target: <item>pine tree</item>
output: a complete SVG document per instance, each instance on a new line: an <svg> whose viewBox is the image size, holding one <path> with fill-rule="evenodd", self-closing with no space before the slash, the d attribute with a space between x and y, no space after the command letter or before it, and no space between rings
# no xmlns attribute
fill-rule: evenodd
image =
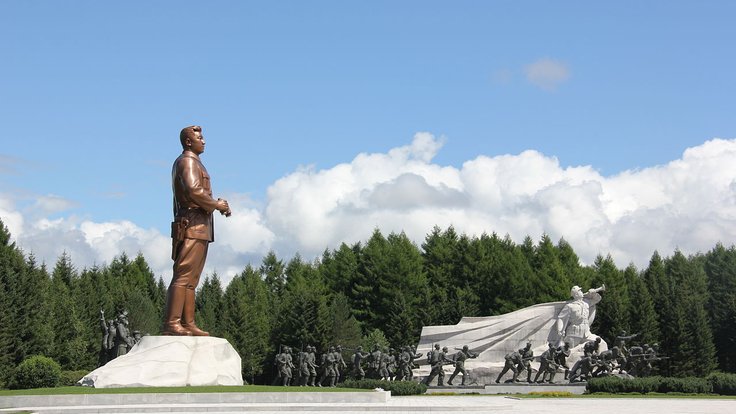
<svg viewBox="0 0 736 414"><path fill-rule="evenodd" d="M326 290L318 272L312 265L301 262L301 259L297 256L289 262L287 268L288 282L284 289L279 309L279 315L276 327L276 339L278 344L297 348L303 345L312 344L323 348L327 346L330 340L328 336L329 330L329 316L327 312Z"/></svg>
<svg viewBox="0 0 736 414"><path fill-rule="evenodd" d="M529 237L525 241L530 244L523 246L516 246L507 234L502 240L495 233L490 236L484 234L478 239L471 242L471 251L473 255L475 278L478 282L478 288L480 300L480 315L495 315L504 314L536 303L532 293L535 287L529 277L533 272L529 259L533 254L533 246ZM529 251L525 252L526 247Z"/></svg>
<svg viewBox="0 0 736 414"><path fill-rule="evenodd" d="M383 332L379 329L373 329L367 334L363 336L362 341L363 349L367 351L373 350L376 345L381 349L389 348L389 342Z"/></svg>
<svg viewBox="0 0 736 414"><path fill-rule="evenodd" d="M210 335L215 336L222 336L222 328L221 323L224 305L224 294L219 276L215 271L211 278L207 276L202 284L201 284L196 296L196 312L197 324L205 330L209 331Z"/></svg>
<svg viewBox="0 0 736 414"><path fill-rule="evenodd" d="M276 254L272 251L270 251L263 260L260 268L260 272L264 277L264 279L270 291L276 298L280 297L286 283L285 267L283 262L277 258Z"/></svg>
<svg viewBox="0 0 736 414"><path fill-rule="evenodd" d="M682 307L675 306L674 285L665 272L665 264L659 253L655 251L650 260L649 266L644 272L643 278L652 298L655 310L657 314L660 333L659 353L671 358L660 366L661 373L666 376L671 375L678 370L677 364L680 359L689 357L682 352L678 340L683 336L685 328Z"/></svg>
<svg viewBox="0 0 736 414"><path fill-rule="evenodd" d="M108 320L114 318L114 309L113 298L108 292L104 269L95 266L88 269L84 269L80 272L79 277L74 284L72 291L73 297L79 311L79 319L84 326L82 333L87 349L84 361L79 364L88 369L92 369L97 366L102 346L102 334L100 326L100 311L104 311Z"/></svg>
<svg viewBox="0 0 736 414"><path fill-rule="evenodd" d="M21 273L17 300L14 305L18 311L20 329L18 333L16 350L15 354L17 363L32 355L50 355L53 342L53 336L52 321L50 317L49 295L50 291L50 278L45 266L37 266L34 256L30 255L27 259L25 272Z"/></svg>
<svg viewBox="0 0 736 414"><path fill-rule="evenodd" d="M635 340L636 342L649 344L658 343L660 339L659 329L656 312L654 308L654 304L648 290L633 264L627 267L624 273L624 278L628 286L628 290L630 299L629 314L629 326L632 333L639 333Z"/></svg>
<svg viewBox="0 0 736 414"><path fill-rule="evenodd" d="M566 273L559 259L559 253L548 235L544 234L539 243L534 250L533 258L531 262L533 270L532 276L532 286L536 287L530 292L533 293L533 302L540 303L555 301L561 297L565 297L569 291L571 284L569 277Z"/></svg>
<svg viewBox="0 0 736 414"><path fill-rule="evenodd" d="M80 318L78 304L74 300L72 293L72 288L77 278L76 272L73 267L71 259L68 254L64 253L59 257L52 273L51 286L51 294L49 298L51 302L51 318L54 322L53 329L54 329L53 346L50 356L61 365L63 369L74 370L83 368L86 359L87 347L86 338L83 331L87 328Z"/></svg>
<svg viewBox="0 0 736 414"><path fill-rule="evenodd" d="M160 310L155 307L150 297L142 290L135 289L128 294L128 298L123 307L128 311L128 317L131 333L138 331L142 334L157 334L160 332L162 319Z"/></svg>
<svg viewBox="0 0 736 414"><path fill-rule="evenodd" d="M360 324L352 314L347 297L342 293L338 293L333 296L328 309L328 314L330 317L330 327L328 336L332 343L342 345L349 348L354 348L361 344L362 331Z"/></svg>
<svg viewBox="0 0 736 414"><path fill-rule="evenodd" d="M673 299L673 308L668 312L676 315L680 318L672 331L672 336L664 335L670 343L672 350L672 375L687 376L691 375L702 376L712 371L715 366L715 349L712 339L712 333L706 317L705 304L708 300L707 295L706 278L703 269L692 260L688 260L679 250L672 257L665 261L665 272L669 281L672 285Z"/></svg>
<svg viewBox="0 0 736 414"><path fill-rule="evenodd" d="M0 219L0 386L4 385L13 371L15 364L15 358L16 334L19 330L17 309L14 308L14 304L19 274L24 266L22 254L10 240L11 236L5 224Z"/></svg>
<svg viewBox="0 0 736 414"><path fill-rule="evenodd" d="M606 291L602 294L603 298L597 306L596 316L592 330L597 334L610 343L612 343L616 337L624 331L629 331L628 320L629 315L628 302L628 294L623 276L621 271L617 269L610 255L604 259L601 255L597 257L594 264L595 274L593 282L596 287L605 283Z"/></svg>
<svg viewBox="0 0 736 414"><path fill-rule="evenodd" d="M370 242L366 245L365 256L372 257L373 267L368 268L377 284L377 300L374 308L375 322L383 329L390 343L395 345L405 343L407 337L413 338L411 342L417 342L423 325L422 316L419 311L425 305L423 293L427 285L426 277L423 271L421 252L404 233L396 234L392 233L373 250ZM399 329L396 322L396 318L401 318L407 323ZM402 315L397 315L397 306L401 306L405 309ZM389 332L389 326L396 327Z"/></svg>
<svg viewBox="0 0 736 414"><path fill-rule="evenodd" d="M226 288L223 298L224 307L222 324L224 337L229 340L241 357L242 371L244 378L253 382L254 378L262 374L266 365L266 357L272 353L271 335L271 323L273 310L269 303L270 293L266 284L252 267L248 265L242 273L234 278Z"/></svg>
<svg viewBox="0 0 736 414"><path fill-rule="evenodd" d="M351 290L352 282L357 279L358 267L358 257L355 251L360 249L355 247L351 248L343 242L339 248L331 253L325 252L322 263L319 269L326 284L331 293L342 293L347 296L351 294Z"/></svg>
<svg viewBox="0 0 736 414"><path fill-rule="evenodd" d="M6 381L13 370L14 365L12 348L13 344L12 337L9 303L5 286L0 277L0 388L4 388Z"/></svg>
<svg viewBox="0 0 736 414"><path fill-rule="evenodd" d="M457 309L457 303L449 297L451 291L453 287L455 269L454 262L458 259L457 249L458 237L451 226L444 234L439 227L435 226L422 245L422 255L424 266L424 270L427 276L429 300L432 305L427 311L428 315L427 325L441 325L457 323L456 315Z"/></svg>
<svg viewBox="0 0 736 414"><path fill-rule="evenodd" d="M708 290L710 297L707 308L711 324L717 354L719 369L728 372L736 372L736 249L733 245L727 249L719 242L716 247L706 254L704 267L708 280Z"/></svg>

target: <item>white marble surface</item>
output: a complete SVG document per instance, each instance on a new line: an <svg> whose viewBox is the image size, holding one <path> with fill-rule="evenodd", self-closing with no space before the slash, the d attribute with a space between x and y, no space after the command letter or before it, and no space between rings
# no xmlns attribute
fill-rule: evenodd
<svg viewBox="0 0 736 414"><path fill-rule="evenodd" d="M79 383L97 388L136 387L196 386L217 385L243 385L241 369L241 358L227 340L214 337L146 336L127 354L119 357L86 375Z"/></svg>

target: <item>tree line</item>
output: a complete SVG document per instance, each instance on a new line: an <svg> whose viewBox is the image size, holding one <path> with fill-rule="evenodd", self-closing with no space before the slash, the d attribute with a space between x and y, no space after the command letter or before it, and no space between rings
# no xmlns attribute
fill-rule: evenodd
<svg viewBox="0 0 736 414"><path fill-rule="evenodd" d="M241 355L244 380L267 384L274 375L273 358L282 344L297 348L313 345L321 352L338 343L348 348L378 344L396 347L417 343L423 325L456 324L462 316L498 315L538 303L566 300L573 284L586 288L605 284L607 288L599 305L592 331L610 341L623 331L640 333L640 343L659 343L660 353L671 358L661 373L676 376L703 376L715 370L736 373L736 248L718 244L708 252L685 257L679 250L664 258L655 251L646 269L638 269L632 264L620 270L610 256L598 256L592 265L582 266L572 247L563 239L555 243L546 234L536 243L528 236L520 244L494 233L473 237L435 226L418 247L404 233L384 235L376 229L367 241L326 250L320 258L309 262L298 255L286 260L270 251L258 266L248 265L225 287L217 274L206 275L199 288L196 301L198 325L215 336L227 338ZM122 309L128 309L131 329L154 335L159 333L167 288L161 278L156 277L140 253L133 259L123 252L107 265L78 269L67 254L61 255L51 270L13 244L7 228L0 221L0 379L26 358L33 355L50 356L66 370L91 370L96 367L101 346L100 309L110 316Z"/></svg>

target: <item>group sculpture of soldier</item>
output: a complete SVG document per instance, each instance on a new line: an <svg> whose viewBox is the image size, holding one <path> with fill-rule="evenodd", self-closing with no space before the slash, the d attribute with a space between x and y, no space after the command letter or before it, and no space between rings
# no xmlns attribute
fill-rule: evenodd
<svg viewBox="0 0 736 414"><path fill-rule="evenodd" d="M587 380L592 377L609 375L628 376L645 376L651 374L654 362L668 358L658 356L656 343L651 346L646 344L627 347L627 343L637 338L638 334L629 335L624 331L613 340L615 346L609 349L605 340L589 331L595 317L596 305L601 299L601 293L605 291L605 285L585 292L577 285L571 289L572 300L537 305L504 315L480 318L464 318L457 325L424 327L419 347L420 351L430 345L430 357L425 365L418 370L418 374L425 376L424 382L428 385L437 377L437 385L442 386L446 365L456 364L455 372L448 382L450 386L456 372L466 373L465 359L472 358L467 371L474 383L499 383L510 370L512 376L504 382L553 383L558 372L564 373L564 380L572 382ZM453 358L448 357L446 346L440 350L439 341L456 347L461 341L471 343L463 346L464 350L472 349L473 354L460 352Z"/></svg>
<svg viewBox="0 0 736 414"><path fill-rule="evenodd" d="M102 339L99 357L98 366L102 366L111 360L119 356L124 355L137 343L141 340L142 336L140 332L136 330L131 333L129 326L128 315L127 310L121 310L114 319L106 320L104 310L100 310L100 318L99 322L102 333Z"/></svg>
<svg viewBox="0 0 736 414"><path fill-rule="evenodd" d="M499 374L495 382L499 383L501 379L508 371L512 371L513 376L504 382L521 382L519 375L526 370L528 383L553 383L555 376L562 369L564 373L564 380L571 382L587 381L591 378L612 375L627 377L638 377L651 375L654 363L669 358L658 355L658 347L656 343L650 346L649 344L637 345L627 348L626 341L636 338L639 334L628 335L624 331L613 340L617 344L608 350L601 351L600 346L603 342L600 337L583 344L583 356L576 361L571 369L567 362L571 353L570 342L565 342L561 345L556 346L552 343L548 343L548 349L537 358L529 351L530 343L526 348L506 354L504 368ZM540 360L536 375L532 381L531 376L534 369L528 362L535 359Z"/></svg>
<svg viewBox="0 0 736 414"><path fill-rule="evenodd" d="M317 347L310 345L296 352L291 347L282 345L275 357L274 363L275 369L275 377L272 385L332 387L349 377L359 380L364 378L379 379L390 381L413 380L413 370L416 359L422 357L421 353L417 354L414 347L404 346L401 350L375 345L370 352L364 352L362 345L355 348L344 348L340 345L331 346L317 358ZM343 356L343 351L349 351L353 352L351 359L347 363Z"/></svg>
<svg viewBox="0 0 736 414"><path fill-rule="evenodd" d="M446 384L453 385L452 381L460 372L462 375L460 385L465 385L467 373L465 369L465 361L470 358L477 358L478 355L470 351L468 345L464 345L462 349L456 348L457 352L450 356L447 346L440 349L440 344L435 344L434 349L427 354L427 361L431 368L429 375L424 378L423 383L429 385L434 378L438 376L438 386L443 386L444 374L444 365L454 365L454 370Z"/></svg>

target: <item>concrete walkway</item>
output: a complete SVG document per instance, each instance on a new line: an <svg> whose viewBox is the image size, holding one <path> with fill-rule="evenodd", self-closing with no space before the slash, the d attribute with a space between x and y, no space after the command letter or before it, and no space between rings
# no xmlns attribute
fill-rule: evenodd
<svg viewBox="0 0 736 414"><path fill-rule="evenodd" d="M604 414L700 414L736 414L736 400L698 399L679 398L675 399L654 398L648 399L637 398L593 399L519 399L501 396L412 396L410 397L390 397L387 401L379 403L360 403L342 402L320 403L191 403L143 404L51 407L18 407L11 409L0 409L0 413L27 411L47 414L56 413L135 413L156 412L179 413L215 413L256 412L261 414L298 412L340 414L374 413L403 414L438 413L456 412L533 414L545 413L556 414L587 413Z"/></svg>

